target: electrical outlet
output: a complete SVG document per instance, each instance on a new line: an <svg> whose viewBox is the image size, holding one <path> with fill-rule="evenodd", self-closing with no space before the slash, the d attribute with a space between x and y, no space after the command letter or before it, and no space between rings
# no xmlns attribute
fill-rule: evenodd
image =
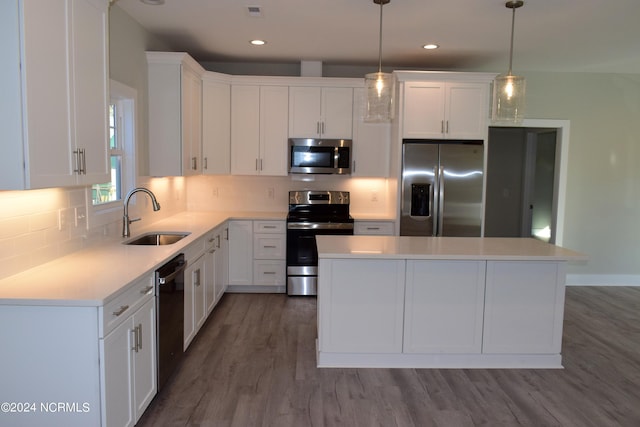
<svg viewBox="0 0 640 427"><path fill-rule="evenodd" d="M84 207L76 207L75 210L75 227L84 227L86 228L87 221L86 214L86 208Z"/></svg>
<svg viewBox="0 0 640 427"><path fill-rule="evenodd" d="M269 200L270 199L274 199L275 197L275 191L273 187L269 187L267 192Z"/></svg>
<svg viewBox="0 0 640 427"><path fill-rule="evenodd" d="M215 188L212 188L212 196L215 198L217 198L219 194L219 191L217 187L213 187Z"/></svg>
<svg viewBox="0 0 640 427"><path fill-rule="evenodd" d="M378 200L378 192L374 190L371 194L371 201L373 202L377 202Z"/></svg>
<svg viewBox="0 0 640 427"><path fill-rule="evenodd" d="M66 209L58 209L58 230L61 231L65 229L66 229L68 220Z"/></svg>

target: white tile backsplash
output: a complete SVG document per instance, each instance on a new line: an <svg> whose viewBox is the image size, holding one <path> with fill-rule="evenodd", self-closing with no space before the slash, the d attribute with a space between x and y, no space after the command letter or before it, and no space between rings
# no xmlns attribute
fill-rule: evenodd
<svg viewBox="0 0 640 427"><path fill-rule="evenodd" d="M186 210L203 211L253 211L286 212L288 205L288 191L305 189L349 191L351 196L350 210L353 215L364 214L370 217L378 215L383 219L394 215L394 204L390 202L393 183L389 180L381 178L370 179L333 176L297 177L228 176L198 176L187 178L141 178L137 185L150 189L156 196L161 206L161 211L153 212L148 195L137 193L131 200L129 213L131 218L142 217L141 221L131 224L133 235L139 227L158 221ZM73 187L26 191L0 191L0 279L98 243L121 238L123 209L120 204L110 212L97 216L87 199L85 187ZM75 220L77 212L84 213L77 226ZM59 229L59 212L63 217L62 229Z"/></svg>
<svg viewBox="0 0 640 427"><path fill-rule="evenodd" d="M7 277L24 270L69 254L108 239L119 239L121 234L123 209L120 204L111 212L98 219L93 212L93 207L88 204L85 187L72 187L39 190L19 191L0 191L0 272L0 278ZM181 178L149 178L140 181L137 185L146 187L153 191L161 205L161 211L153 212L147 196L133 202L130 207L131 217L142 217L142 221L132 224L132 231L138 226L157 221L180 212L186 209L186 197L185 180ZM64 215L63 228L59 228L59 211ZM76 225L76 214L81 216Z"/></svg>

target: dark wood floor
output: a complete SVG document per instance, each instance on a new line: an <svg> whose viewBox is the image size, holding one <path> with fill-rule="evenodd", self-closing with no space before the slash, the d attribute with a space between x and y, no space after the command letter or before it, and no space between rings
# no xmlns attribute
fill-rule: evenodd
<svg viewBox="0 0 640 427"><path fill-rule="evenodd" d="M567 291L563 348L563 370L323 369L315 368L316 299L278 295L226 294L190 348L178 372L155 399L140 421L139 426L367 426L434 426L445 427L468 426L640 426L640 288L612 287L569 287Z"/></svg>

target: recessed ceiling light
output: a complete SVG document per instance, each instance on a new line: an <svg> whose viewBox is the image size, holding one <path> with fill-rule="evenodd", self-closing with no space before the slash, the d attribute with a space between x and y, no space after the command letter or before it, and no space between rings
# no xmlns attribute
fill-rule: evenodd
<svg viewBox="0 0 640 427"><path fill-rule="evenodd" d="M165 2L165 0L140 0L142 3L150 5L163 5Z"/></svg>
<svg viewBox="0 0 640 427"><path fill-rule="evenodd" d="M251 44L257 46L261 46L266 44L266 41L258 39L257 39L249 41Z"/></svg>
<svg viewBox="0 0 640 427"><path fill-rule="evenodd" d="M423 45L423 48L427 50L433 50L439 48L439 45L435 44L427 44Z"/></svg>

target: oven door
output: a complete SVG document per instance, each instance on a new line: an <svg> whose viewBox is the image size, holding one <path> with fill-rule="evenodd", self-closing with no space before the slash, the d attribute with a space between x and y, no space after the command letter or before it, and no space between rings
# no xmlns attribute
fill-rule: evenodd
<svg viewBox="0 0 640 427"><path fill-rule="evenodd" d="M318 256L315 238L318 235L353 235L353 223L302 223L290 222L287 227L287 273L288 295L315 295L316 291Z"/></svg>

